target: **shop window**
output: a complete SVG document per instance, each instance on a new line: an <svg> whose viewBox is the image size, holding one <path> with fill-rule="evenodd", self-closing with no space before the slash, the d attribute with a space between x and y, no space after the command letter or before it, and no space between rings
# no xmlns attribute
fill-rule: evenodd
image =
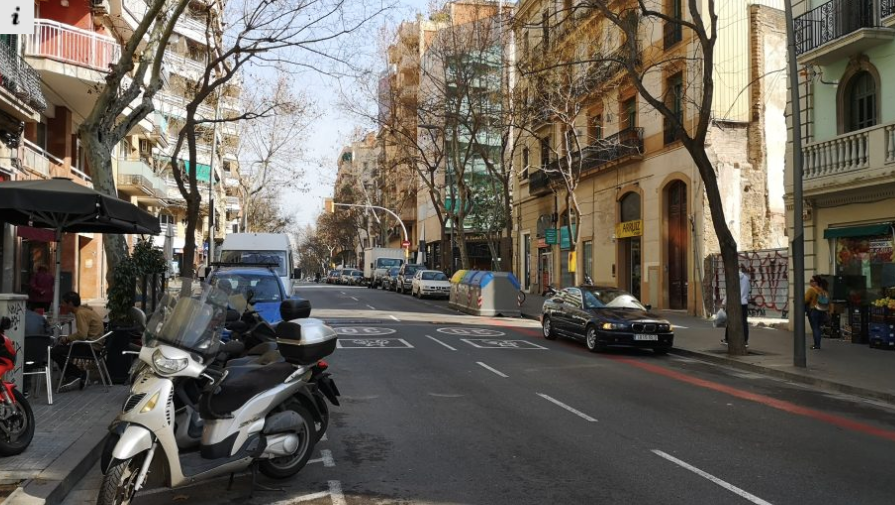
<svg viewBox="0 0 895 505"><path fill-rule="evenodd" d="M876 82L872 74L867 71L860 71L853 76L847 84L846 95L847 132L859 130L873 126L877 124L877 89Z"/></svg>

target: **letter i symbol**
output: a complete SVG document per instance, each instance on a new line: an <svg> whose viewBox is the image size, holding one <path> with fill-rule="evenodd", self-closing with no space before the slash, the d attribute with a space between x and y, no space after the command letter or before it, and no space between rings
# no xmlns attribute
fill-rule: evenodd
<svg viewBox="0 0 895 505"><path fill-rule="evenodd" d="M16 12L12 14L13 21L13 25L18 25L19 23L19 16L18 12L20 11L20 7L16 7Z"/></svg>

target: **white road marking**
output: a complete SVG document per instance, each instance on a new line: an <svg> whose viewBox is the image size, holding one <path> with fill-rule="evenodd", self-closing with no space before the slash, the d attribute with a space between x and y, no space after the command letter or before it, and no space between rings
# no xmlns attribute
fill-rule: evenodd
<svg viewBox="0 0 895 505"><path fill-rule="evenodd" d="M471 339L459 339L478 349L497 349L538 350L549 350L548 348L523 340ZM477 341L488 345L480 345L475 342Z"/></svg>
<svg viewBox="0 0 895 505"><path fill-rule="evenodd" d="M429 335L424 335L428 338L432 340L453 351L457 351L458 350L445 343Z"/></svg>
<svg viewBox="0 0 895 505"><path fill-rule="evenodd" d="M330 489L330 493L332 501L332 505L347 505L345 498L342 491L342 487L340 481L332 480L327 482Z"/></svg>
<svg viewBox="0 0 895 505"><path fill-rule="evenodd" d="M537 393L537 395L572 413L590 422L598 422L596 419L573 408L547 395L541 393Z"/></svg>
<svg viewBox="0 0 895 505"><path fill-rule="evenodd" d="M508 378L508 375L504 374L501 372L493 368L482 362L477 362L477 364L501 377L506 378Z"/></svg>
<svg viewBox="0 0 895 505"><path fill-rule="evenodd" d="M345 291L341 291L341 294L344 295L346 294Z"/></svg>
<svg viewBox="0 0 895 505"><path fill-rule="evenodd" d="M755 504L762 505L770 505L772 504L714 476L695 467L662 451L654 449L651 452L688 470L699 475Z"/></svg>
<svg viewBox="0 0 895 505"><path fill-rule="evenodd" d="M353 297L350 297L352 300L357 302L358 300L359 302L358 298L351 296Z"/></svg>
<svg viewBox="0 0 895 505"><path fill-rule="evenodd" d="M677 325L674 325L674 329L689 329L689 327Z"/></svg>
<svg viewBox="0 0 895 505"><path fill-rule="evenodd" d="M400 322L400 321L396 316L392 315L389 316L389 317L396 321Z"/></svg>
<svg viewBox="0 0 895 505"><path fill-rule="evenodd" d="M332 454L330 450L320 450L321 458L306 461L309 463L319 463L317 462L323 463L324 467L335 467L334 458L333 460Z"/></svg>
<svg viewBox="0 0 895 505"><path fill-rule="evenodd" d="M375 307L372 306L368 304L367 307L371 309L372 310L376 310Z"/></svg>

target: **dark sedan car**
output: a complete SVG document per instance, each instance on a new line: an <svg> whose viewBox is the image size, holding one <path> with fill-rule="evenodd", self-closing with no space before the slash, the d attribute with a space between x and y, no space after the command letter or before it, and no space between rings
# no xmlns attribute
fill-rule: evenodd
<svg viewBox="0 0 895 505"><path fill-rule="evenodd" d="M381 285L382 289L394 291L396 285L397 277L400 267L390 267L387 272L387 275L383 279Z"/></svg>
<svg viewBox="0 0 895 505"><path fill-rule="evenodd" d="M544 302L541 319L545 338L552 340L561 335L584 341L588 349L593 352L601 351L610 346L648 348L659 354L666 354L673 346L673 326L667 321L652 313L631 294L614 287L583 286L564 289Z"/></svg>

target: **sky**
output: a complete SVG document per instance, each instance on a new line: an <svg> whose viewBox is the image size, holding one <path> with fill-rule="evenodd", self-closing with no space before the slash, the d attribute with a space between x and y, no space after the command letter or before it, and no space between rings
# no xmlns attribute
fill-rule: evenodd
<svg viewBox="0 0 895 505"><path fill-rule="evenodd" d="M338 155L342 148L352 141L351 135L357 127L363 125L363 120L351 114L338 109L339 89L351 90L354 83L346 79L339 80L319 74L309 74L306 79L297 79L296 90L304 90L316 100L318 109L321 115L312 125L308 137L305 141L306 153L300 167L303 171L309 190L305 192L291 191L283 191L280 200L281 209L294 217L295 223L301 227L316 222L317 215L322 211L324 198L332 196L336 176ZM395 26L402 21L414 19L416 12L427 12L428 0L397 0L397 6L374 25L378 28L384 25ZM375 48L375 39L363 42L371 49ZM373 60L372 53L363 57Z"/></svg>

